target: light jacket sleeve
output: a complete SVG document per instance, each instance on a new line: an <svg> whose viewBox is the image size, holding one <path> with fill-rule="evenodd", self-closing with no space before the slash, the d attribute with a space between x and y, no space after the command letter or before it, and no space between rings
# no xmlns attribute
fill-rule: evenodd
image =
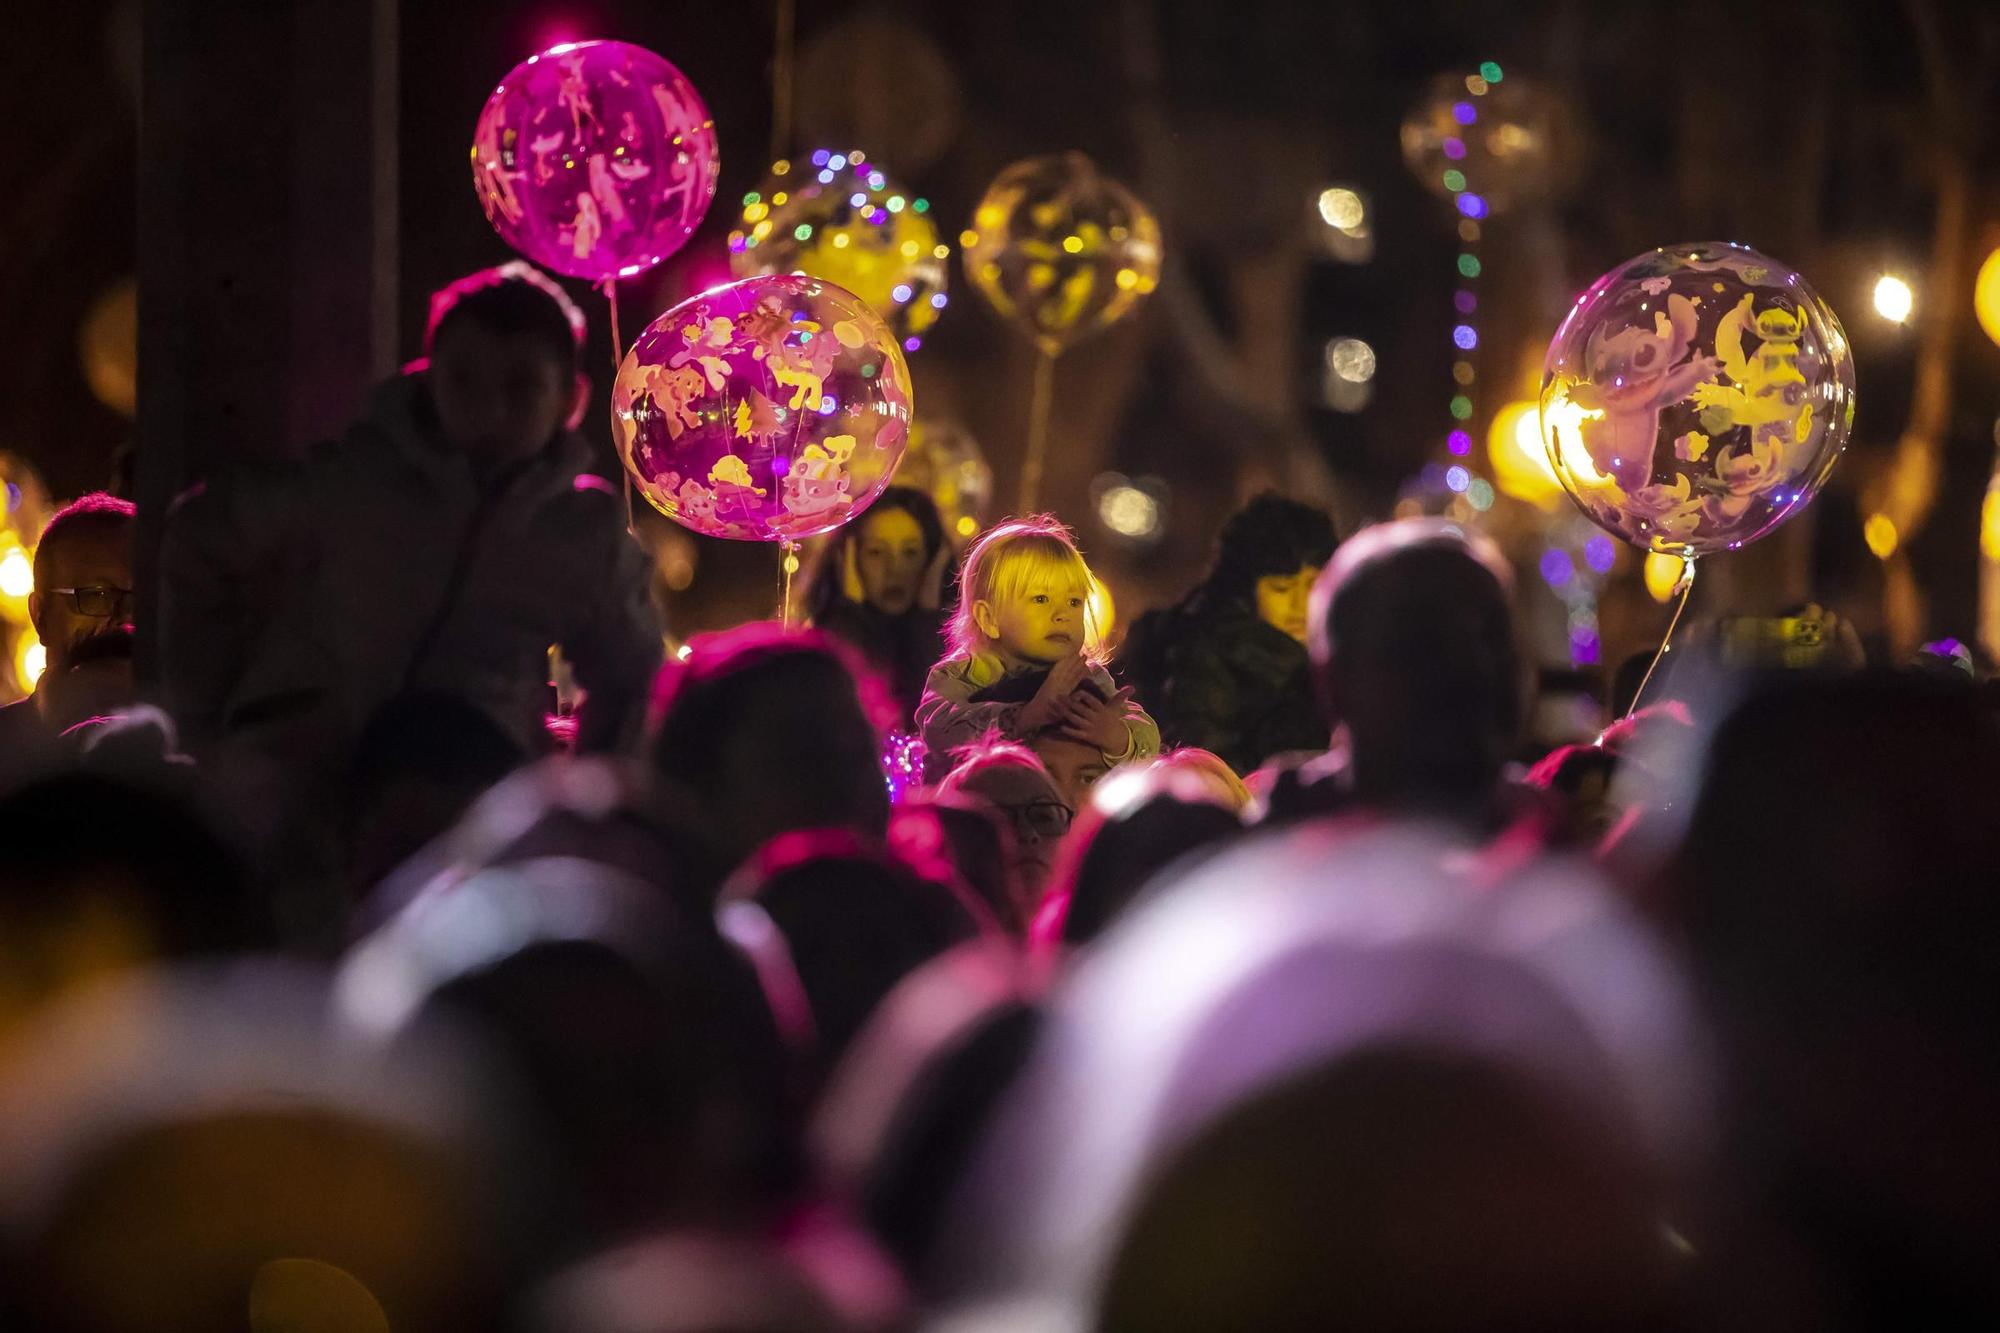
<svg viewBox="0 0 2000 1333"><path fill-rule="evenodd" d="M1107 756L1122 762L1148 759L1158 755L1161 747L1161 736L1157 722L1135 701L1128 701L1125 707L1124 722L1129 738L1128 754ZM1116 692L1116 684L1107 670L1100 666L1092 669L1091 679L1108 698Z"/></svg>
<svg viewBox="0 0 2000 1333"><path fill-rule="evenodd" d="M997 731L1010 739L1019 740L1019 716L1026 705L1019 703L973 703L970 698L978 691L969 678L969 662L956 658L939 664L930 671L915 717L926 748L932 755L946 755L955 748L975 743L990 731Z"/></svg>

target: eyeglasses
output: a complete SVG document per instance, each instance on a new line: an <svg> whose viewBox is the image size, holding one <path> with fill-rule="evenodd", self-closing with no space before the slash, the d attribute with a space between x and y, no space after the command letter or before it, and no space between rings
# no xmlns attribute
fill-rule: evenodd
<svg viewBox="0 0 2000 1333"><path fill-rule="evenodd" d="M132 589L94 584L93 586L49 589L50 593L66 595L77 614L100 619L115 614L120 608L131 606L135 595Z"/></svg>
<svg viewBox="0 0 2000 1333"><path fill-rule="evenodd" d="M1073 810L1061 801L1039 800L1024 804L1003 807L1011 818L1017 836L1033 836L1044 841L1059 838L1068 831L1074 816Z"/></svg>

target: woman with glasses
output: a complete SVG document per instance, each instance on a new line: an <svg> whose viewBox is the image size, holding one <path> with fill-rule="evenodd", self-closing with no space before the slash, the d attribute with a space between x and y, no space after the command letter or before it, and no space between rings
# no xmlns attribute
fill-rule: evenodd
<svg viewBox="0 0 2000 1333"><path fill-rule="evenodd" d="M985 801L1005 816L1011 830L1011 880L1023 901L1017 905L1023 920L1029 915L1046 882L1056 846L1069 829L1075 813L1040 760L1027 746L995 737L953 753L957 764L939 784L942 794L964 794Z"/></svg>

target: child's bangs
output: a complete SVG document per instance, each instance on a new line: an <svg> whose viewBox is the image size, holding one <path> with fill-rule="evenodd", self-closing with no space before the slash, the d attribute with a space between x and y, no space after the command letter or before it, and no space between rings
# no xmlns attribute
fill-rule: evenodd
<svg viewBox="0 0 2000 1333"><path fill-rule="evenodd" d="M1101 586L1081 553L1067 542L1039 536L1019 539L1005 549L990 579L987 600L1002 604L1027 595L1036 585L1074 583L1085 598L1085 653L1095 657L1103 642L1105 626L1100 623Z"/></svg>

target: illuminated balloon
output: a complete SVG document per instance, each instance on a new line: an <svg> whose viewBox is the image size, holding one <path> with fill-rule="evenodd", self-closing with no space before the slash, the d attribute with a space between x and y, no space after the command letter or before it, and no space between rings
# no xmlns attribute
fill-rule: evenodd
<svg viewBox="0 0 2000 1333"><path fill-rule="evenodd" d="M886 484L904 449L912 411L911 381L903 353L884 320L854 295L812 277L785 274L739 280L689 299L660 316L638 338L620 368L612 392L614 432L621 458L643 496L669 518L700 534L743 540L789 542L829 532L865 510Z"/></svg>
<svg viewBox="0 0 2000 1333"><path fill-rule="evenodd" d="M746 195L740 225L729 237L731 269L738 277L801 271L857 295L886 320L907 351L914 352L946 306L949 247L941 242L927 201L900 186L862 152L838 153L821 148L799 162L779 161L759 189Z"/></svg>
<svg viewBox="0 0 2000 1333"><path fill-rule="evenodd" d="M1054 356L1073 343L1117 321L1157 286L1162 254L1158 225L1150 210L1120 183L1101 174L1088 156L1073 152L1020 161L999 173L976 208L972 229L963 238L966 270L974 284L999 314L1025 331L1047 355Z"/></svg>
<svg viewBox="0 0 2000 1333"><path fill-rule="evenodd" d="M95 298L86 315L78 335L79 362L94 396L105 406L130 419L136 414L137 366L137 281L129 277L117 281Z"/></svg>
<svg viewBox="0 0 2000 1333"><path fill-rule="evenodd" d="M1795 271L1742 245L1710 243L1662 248L1624 263L1579 295L1546 354L1541 400L1543 437L1551 462L1570 497L1597 523L1643 549L1687 557L1738 547L1773 530L1811 501L1839 458L1853 422L1854 380L1850 349L1837 317Z"/></svg>
<svg viewBox="0 0 2000 1333"><path fill-rule="evenodd" d="M700 224L715 194L720 162L712 119L695 88L675 67L653 52L624 42L592 41L554 46L514 68L490 96L477 122L472 158L474 184L489 222L508 244L529 259L566 275L597 281L640 274L679 250Z"/></svg>
<svg viewBox="0 0 2000 1333"><path fill-rule="evenodd" d="M1405 162L1417 179L1433 192L1453 200L1467 217L1478 218L1536 200L1552 190L1560 165L1559 148L1566 136L1562 105L1552 94L1513 74L1491 83L1478 76L1441 75L1433 79L1403 122L1400 141Z"/></svg>
<svg viewBox="0 0 2000 1333"><path fill-rule="evenodd" d="M2000 250L1995 250L1986 257L1978 271L1975 283L1974 306L1976 317L1982 329L1996 344L2000 344Z"/></svg>
<svg viewBox="0 0 2000 1333"><path fill-rule="evenodd" d="M931 418L913 423L910 444L896 472L895 483L917 489L932 497L954 546L961 548L984 527L990 515L994 488L994 475L979 444L966 428L954 421Z"/></svg>

